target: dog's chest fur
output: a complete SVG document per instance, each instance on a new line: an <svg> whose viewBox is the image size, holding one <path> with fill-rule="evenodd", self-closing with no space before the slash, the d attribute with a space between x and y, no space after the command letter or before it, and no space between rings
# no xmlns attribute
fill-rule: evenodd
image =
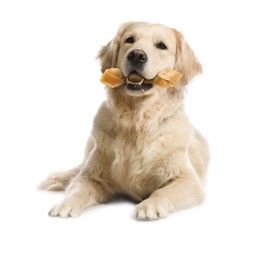
<svg viewBox="0 0 261 260"><path fill-rule="evenodd" d="M169 180L174 178L174 172L170 172L164 168L170 158L171 151L173 148L173 133L162 133L160 124L164 124L166 130L166 125L169 122L163 122L159 123L156 118L153 117L149 114L144 113L142 116L135 116L131 119L126 117L122 118L123 124L133 121L133 125L129 125L128 127L119 127L113 143L114 159L112 163L111 170L112 178L119 187L121 192L126 193L137 200L141 200L147 197L155 190L162 186ZM169 135L169 139L165 137Z"/></svg>
<svg viewBox="0 0 261 260"><path fill-rule="evenodd" d="M135 199L140 200L148 196L156 189L163 185L166 179L169 179L169 173L163 172L159 174L158 169L164 162L161 154L159 153L164 145L160 140L160 138L156 140L152 140L141 133L135 136L138 133L132 132L134 133L129 132L128 134L124 132L118 135L113 144L114 159L111 166L111 174L113 180L120 190L120 191L129 195Z"/></svg>
<svg viewBox="0 0 261 260"><path fill-rule="evenodd" d="M174 146L175 137L172 119L168 120L157 118L156 114L150 114L143 112L142 115L138 113L126 113L120 116L116 116L105 104L100 110L99 115L99 121L94 123L104 134L103 138L97 138L111 144L105 147L110 147L106 152L107 158L111 158L108 163L110 168L108 177L115 186L119 193L124 193L136 200L139 201L149 196L152 192L161 187L169 181L174 179L176 175L175 170L167 168L171 163ZM105 126L103 117L111 118L110 123ZM110 137L107 133L113 133Z"/></svg>

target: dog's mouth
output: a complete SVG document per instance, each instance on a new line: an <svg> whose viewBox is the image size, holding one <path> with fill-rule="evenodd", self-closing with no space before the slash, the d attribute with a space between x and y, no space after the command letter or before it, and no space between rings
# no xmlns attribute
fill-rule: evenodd
<svg viewBox="0 0 261 260"><path fill-rule="evenodd" d="M147 91L153 87L153 80L148 80L139 75L137 72L133 72L129 74L129 75L126 79L126 88L131 91L138 91L145 92Z"/></svg>

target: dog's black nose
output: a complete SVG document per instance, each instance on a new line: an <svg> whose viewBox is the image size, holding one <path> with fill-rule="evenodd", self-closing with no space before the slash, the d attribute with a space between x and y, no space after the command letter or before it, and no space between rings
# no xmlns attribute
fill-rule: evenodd
<svg viewBox="0 0 261 260"><path fill-rule="evenodd" d="M128 55L127 58L130 62L131 64L135 66L140 65L141 65L147 61L148 59L146 54L143 50L135 49L136 50L132 50Z"/></svg>

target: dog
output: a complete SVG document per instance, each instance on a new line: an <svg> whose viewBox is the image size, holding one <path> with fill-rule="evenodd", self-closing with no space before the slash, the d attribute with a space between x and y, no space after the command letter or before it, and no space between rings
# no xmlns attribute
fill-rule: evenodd
<svg viewBox="0 0 261 260"><path fill-rule="evenodd" d="M146 79L153 79L159 71L170 66L184 75L176 88L161 88L152 84L125 84L116 88L107 88L107 99L100 107L94 119L91 135L87 142L84 158L81 164L71 170L52 174L39 185L41 189L56 191L65 190L65 197L63 201L53 207L49 213L50 216L71 217L78 217L87 207L106 202L120 194L126 195L138 203L136 207L136 218L142 220L153 220L165 217L170 213L197 205L204 200L204 182L210 156L207 142L200 133L190 123L184 109L184 93L186 86L197 74L202 72L202 67L191 48L179 31L160 24L154 24L142 22L128 22L121 25L115 37L106 45L102 47L98 54L102 72L109 68L114 67L120 68L126 78L132 73L136 73Z"/></svg>

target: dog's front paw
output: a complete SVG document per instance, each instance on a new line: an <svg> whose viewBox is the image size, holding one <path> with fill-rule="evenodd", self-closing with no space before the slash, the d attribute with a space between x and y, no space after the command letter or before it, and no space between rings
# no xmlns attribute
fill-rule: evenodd
<svg viewBox="0 0 261 260"><path fill-rule="evenodd" d="M53 207L49 213L50 216L66 218L69 217L77 217L82 213L83 209L77 202L72 199L68 199L70 200L65 200L61 203L58 204Z"/></svg>
<svg viewBox="0 0 261 260"><path fill-rule="evenodd" d="M136 207L136 217L141 220L155 220L166 217L172 210L172 206L168 200L169 199L157 198L149 198L139 203Z"/></svg>

